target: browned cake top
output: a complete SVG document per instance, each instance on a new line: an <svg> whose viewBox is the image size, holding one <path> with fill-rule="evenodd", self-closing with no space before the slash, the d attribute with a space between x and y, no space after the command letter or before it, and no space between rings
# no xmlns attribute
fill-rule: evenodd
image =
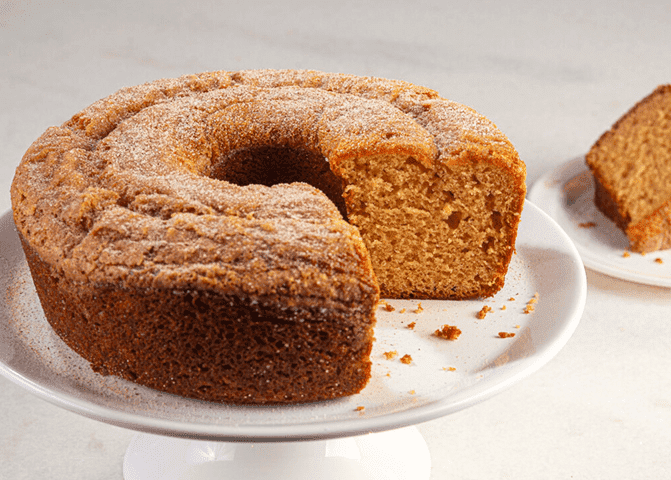
<svg viewBox="0 0 671 480"><path fill-rule="evenodd" d="M442 99L433 91L402 82L315 72L265 70L261 71L208 73L158 81L122 90L91 105L59 127L51 128L31 146L18 168L12 187L12 202L17 228L43 259L70 279L141 287L186 288L221 288L260 297L280 293L357 301L363 289L375 288L374 278L358 234L321 192L303 183L238 186L212 176L216 159L245 148L277 145L319 152L330 161L335 172L343 159L372 154L401 154L413 156L427 166L440 159L458 162L470 152L485 148L495 163L500 162L524 181L524 167L508 142L491 122L464 106ZM362 285L352 280L352 273L370 279Z"/></svg>

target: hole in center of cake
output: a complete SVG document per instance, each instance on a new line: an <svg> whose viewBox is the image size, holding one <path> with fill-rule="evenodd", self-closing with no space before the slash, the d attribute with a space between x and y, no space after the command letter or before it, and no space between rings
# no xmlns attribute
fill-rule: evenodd
<svg viewBox="0 0 671 480"><path fill-rule="evenodd" d="M303 182L321 190L336 206L347 221L346 207L343 198L343 185L341 180L331 171L328 160L320 154L304 149L295 149L283 147L264 146L234 151L225 156L214 160L211 168L210 177L242 186L257 184L268 186L285 183Z"/></svg>

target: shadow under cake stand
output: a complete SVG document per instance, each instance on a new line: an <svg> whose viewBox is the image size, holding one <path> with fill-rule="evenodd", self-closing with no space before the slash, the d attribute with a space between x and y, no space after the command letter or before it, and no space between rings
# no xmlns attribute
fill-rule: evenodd
<svg viewBox="0 0 671 480"><path fill-rule="evenodd" d="M158 392L115 377L95 374L86 361L70 350L52 330L43 315L9 211L0 218L0 281L6 300L0 307L0 374L46 401L86 417L137 431L124 456L124 479L288 479L421 480L430 478L431 461L426 443L414 425L447 415L486 400L542 367L564 346L580 321L586 298L585 269L572 242L555 222L527 200L518 233L516 249L503 289L493 298L468 301L387 301L394 309L379 308L376 329L371 383L358 395L332 401L290 406L234 406L198 401ZM463 332L457 341L442 340L432 334L444 324L455 325ZM491 309L483 320L476 315L485 305ZM404 354L412 357L410 364L399 361ZM503 339L498 332L515 333Z"/></svg>

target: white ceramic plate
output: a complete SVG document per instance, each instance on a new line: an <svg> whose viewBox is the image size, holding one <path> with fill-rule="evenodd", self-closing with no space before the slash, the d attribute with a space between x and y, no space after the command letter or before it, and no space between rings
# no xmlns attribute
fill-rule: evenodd
<svg viewBox="0 0 671 480"><path fill-rule="evenodd" d="M596 209L593 201L594 193L593 178L582 156L562 165L540 178L530 190L529 199L553 218L574 242L586 267L614 277L639 283L657 286L671 287L671 250L655 252L644 255L633 253L628 254L629 242L625 234L609 219Z"/></svg>
<svg viewBox="0 0 671 480"><path fill-rule="evenodd" d="M187 438L239 441L267 441L319 439L349 436L401 427L433 419L473 405L501 391L540 368L560 350L576 328L583 310L586 296L585 271L579 256L569 237L541 210L527 201L523 214L515 254L508 273L505 287L494 298L474 301L421 301L421 312L417 301L389 301L396 311L379 310L376 342L372 353L373 375L370 384L359 394L339 400L293 406L242 407L196 401L154 391L114 377L104 377L95 373L54 334L44 317L9 213L0 218L0 282L7 301L0 304L0 373L46 400L83 415L112 424L144 432ZM442 340L431 334L443 324L455 325L463 331L457 341ZM486 305L493 309L484 319L477 319L477 313ZM533 313L524 313L525 306L537 294ZM413 358L410 364L401 363L399 358L407 354ZM386 359L384 352L398 351L396 358ZM516 333L512 338L500 338L498 332ZM415 329L407 328L412 321Z"/></svg>

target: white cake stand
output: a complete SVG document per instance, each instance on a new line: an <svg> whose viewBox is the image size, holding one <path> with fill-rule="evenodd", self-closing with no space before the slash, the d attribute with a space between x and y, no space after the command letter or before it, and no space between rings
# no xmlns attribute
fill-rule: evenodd
<svg viewBox="0 0 671 480"><path fill-rule="evenodd" d="M429 479L431 462L426 444L414 425L464 409L497 394L543 366L564 346L580 321L586 297L586 282L583 264L572 242L556 223L531 203L526 202L515 252L503 290L491 299L472 301L388 301L395 311L379 310L371 382L360 394L339 400L292 406L241 407L197 401L158 392L117 378L98 375L54 334L43 315L9 212L0 217L0 285L7 299L0 308L0 374L51 403L87 417L137 431L124 457L124 479L315 479ZM457 341L442 340L431 334L444 324L455 325L463 332ZM483 305L492 308L483 320L476 317ZM405 354L413 358L409 364L399 361ZM514 337L502 338L498 332L515 333ZM386 358L390 352L398 353L393 359Z"/></svg>

